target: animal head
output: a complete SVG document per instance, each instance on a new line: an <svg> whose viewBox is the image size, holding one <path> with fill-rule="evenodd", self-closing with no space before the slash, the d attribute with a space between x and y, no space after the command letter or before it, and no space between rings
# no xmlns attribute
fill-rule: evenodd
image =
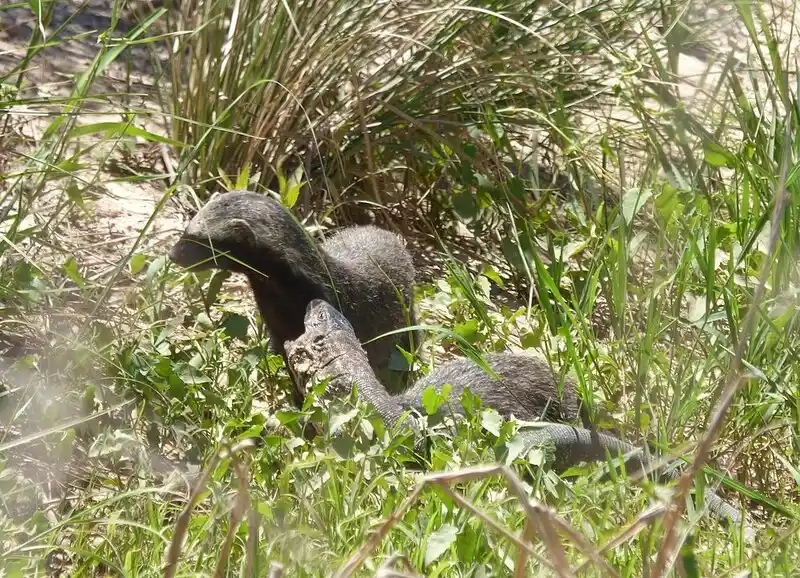
<svg viewBox="0 0 800 578"><path fill-rule="evenodd" d="M197 270L215 268L246 272L260 259L269 248L271 239L280 239L288 233L284 229L289 228L289 235L294 224L290 217L279 203L264 195L245 191L233 191L213 196L191 220L182 235L169 251L169 258L180 266Z"/></svg>
<svg viewBox="0 0 800 578"><path fill-rule="evenodd" d="M293 340L284 341L284 347L290 360L301 357L305 351L313 351L317 363L324 366L331 358L346 352L353 359L366 355L350 323L342 313L327 301L320 299L312 299L307 305L304 319L305 331L300 336Z"/></svg>
<svg viewBox="0 0 800 578"><path fill-rule="evenodd" d="M355 334L351 325L342 313L326 301L319 299L312 299L307 306L304 320L305 332L295 339L285 341L284 346L289 362L289 369L293 376L298 393L304 397L308 392L307 387L315 375L330 376L339 361L344 357L348 366L359 364L369 367L367 356Z"/></svg>
<svg viewBox="0 0 800 578"><path fill-rule="evenodd" d="M344 315L337 309L327 301L320 299L312 299L307 306L304 319L305 328L307 334L318 334L327 335L335 333L340 333L350 336L357 341L353 327Z"/></svg>

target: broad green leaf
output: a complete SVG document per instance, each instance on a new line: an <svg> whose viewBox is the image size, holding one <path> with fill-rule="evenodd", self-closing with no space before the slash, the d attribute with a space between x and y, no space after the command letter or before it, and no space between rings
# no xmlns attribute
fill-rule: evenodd
<svg viewBox="0 0 800 578"><path fill-rule="evenodd" d="M655 207L657 212L665 222L669 222L673 217L682 214L684 210L684 206L680 202L677 189L667 184L663 188L661 193L655 198Z"/></svg>
<svg viewBox="0 0 800 578"><path fill-rule="evenodd" d="M484 428L495 436L499 437L502 424L503 424L503 417L493 408L488 408L482 411L482 419L481 423Z"/></svg>
<svg viewBox="0 0 800 578"><path fill-rule="evenodd" d="M507 455L505 461L506 465L510 464L521 455L527 446L526 442L522 436L516 435L506 442Z"/></svg>
<svg viewBox="0 0 800 578"><path fill-rule="evenodd" d="M487 278L493 282L496 286L502 289L505 287L502 279L494 267L488 264L483 266L482 270L482 274Z"/></svg>
<svg viewBox="0 0 800 578"><path fill-rule="evenodd" d="M263 426L259 424L258 425L254 425L235 437L234 440L239 441L249 438L258 438L263 430Z"/></svg>
<svg viewBox="0 0 800 578"><path fill-rule="evenodd" d="M707 164L716 167L731 167L735 166L735 157L723 147L711 142L706 142L704 148L704 159Z"/></svg>
<svg viewBox="0 0 800 578"><path fill-rule="evenodd" d="M456 548L459 560L462 564L472 562L475 558L478 548L482 541L481 538L482 531L475 528L472 524L467 523L457 537Z"/></svg>
<svg viewBox="0 0 800 578"><path fill-rule="evenodd" d="M74 257L70 256L66 262L62 266L62 268L65 273L79 288L83 288L85 286L85 282L79 270L78 264Z"/></svg>
<svg viewBox="0 0 800 578"><path fill-rule="evenodd" d="M438 393L435 386L432 385L427 387L423 392L421 396L421 400L423 407L428 415L434 415L442 404L448 397L452 389L452 385L448 383L440 385L440 390Z"/></svg>
<svg viewBox="0 0 800 578"><path fill-rule="evenodd" d="M476 218L478 211L478 207L475 196L472 192L467 191L455 194L452 198L453 209L456 216L463 222L468 223Z"/></svg>
<svg viewBox="0 0 800 578"><path fill-rule="evenodd" d="M357 408L353 408L346 412L340 412L332 410L331 416L329 422L329 430L332 435L339 431L341 427L357 416L358 412Z"/></svg>
<svg viewBox="0 0 800 578"><path fill-rule="evenodd" d="M175 366L175 375L183 382L187 384L194 385L203 384L212 382L212 379L199 370L187 363L177 363Z"/></svg>
<svg viewBox="0 0 800 578"><path fill-rule="evenodd" d="M294 410L290 410L278 409L274 414L274 416L278 421L281 425L285 426L299 421L303 415L301 412Z"/></svg>
<svg viewBox="0 0 800 578"><path fill-rule="evenodd" d="M151 262L147 270L146 277L148 283L152 283L157 274L164 268L167 262L168 258L164 255L157 258Z"/></svg>
<svg viewBox="0 0 800 578"><path fill-rule="evenodd" d="M436 561L440 556L446 552L455 541L459 532L455 526L448 524L443 524L440 528L431 534L428 539L425 555L425 565L427 566Z"/></svg>
<svg viewBox="0 0 800 578"><path fill-rule="evenodd" d="M224 318L221 324L225 332L231 337L241 339L246 338L249 326L249 322L247 318L238 314L230 314Z"/></svg>
<svg viewBox="0 0 800 578"><path fill-rule="evenodd" d="M653 196L653 192L650 188L643 190L637 187L628 190L625 194L622 200L622 213L626 223L630 224L634 218L646 203Z"/></svg>
<svg viewBox="0 0 800 578"><path fill-rule="evenodd" d="M477 320L471 319L456 325L453 330L456 334L460 336L473 345L476 341L479 333L479 325Z"/></svg>
<svg viewBox="0 0 800 578"><path fill-rule="evenodd" d="M129 270L132 275L136 275L143 270L147 262L147 256L143 254L139 253L132 256L129 262Z"/></svg>
<svg viewBox="0 0 800 578"><path fill-rule="evenodd" d="M299 195L303 185L303 183L297 182L297 183L290 181L291 185L287 189L284 196L284 202L289 208L294 207L299 197Z"/></svg>

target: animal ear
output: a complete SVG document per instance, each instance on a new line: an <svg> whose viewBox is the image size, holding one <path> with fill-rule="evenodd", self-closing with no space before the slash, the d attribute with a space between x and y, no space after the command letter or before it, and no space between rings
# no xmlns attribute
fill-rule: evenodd
<svg viewBox="0 0 800 578"><path fill-rule="evenodd" d="M256 241L256 236L250 225L245 220L236 218L229 221L229 225L232 233L236 239L238 243L244 243L248 245L255 245Z"/></svg>

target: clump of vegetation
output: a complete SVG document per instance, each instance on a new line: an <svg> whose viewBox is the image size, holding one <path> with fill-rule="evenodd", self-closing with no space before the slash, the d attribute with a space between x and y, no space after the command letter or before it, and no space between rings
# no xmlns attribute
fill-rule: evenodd
<svg viewBox="0 0 800 578"><path fill-rule="evenodd" d="M54 1L10 3L0 8L7 30L0 56L0 349L0 535L3 575L263 575L272 563L275 575L373 575L384 565L423 575L659 575L678 565L681 575L794 575L798 570L796 518L800 408L797 370L798 126L794 18L769 5L637 1L563 5L500 1L418 5L414 2L198 0L177 3L111 2L97 14L88 3L73 11ZM672 515L647 508L667 502L674 487L604 473L597 465L554 475L541 452L517 454L505 444L513 427L465 396L466 420L442 426L431 440L431 478L405 463L411 437L390 431L354 396L323 413L312 395L301 409L287 405L288 375L281 359L272 354L249 298L226 273L176 271L163 252L180 228L180 212L218 189L271 190L315 232L368 219L403 230L424 266L417 298L424 322L446 330L427 335L421 372L467 344L482 351L532 347L578 378L581 398L626 439L649 441L692 464L698 485L711 484L749 512L758 532L756 548L690 510L677 527ZM307 416L321 419L323 434L310 441L304 429ZM736 34L741 52L720 51L721 32Z"/></svg>

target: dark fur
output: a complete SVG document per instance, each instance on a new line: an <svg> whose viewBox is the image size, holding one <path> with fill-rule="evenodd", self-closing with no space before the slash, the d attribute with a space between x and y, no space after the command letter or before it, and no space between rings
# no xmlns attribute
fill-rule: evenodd
<svg viewBox="0 0 800 578"><path fill-rule="evenodd" d="M231 191L212 198L189 223L181 237L169 251L170 258L179 265L196 269L217 268L244 273L248 278L260 312L270 334L272 347L285 358L284 342L298 337L304 331L303 320L306 307L312 299L323 299L337 306L352 324L358 339L364 342L389 331L416 324L416 317L413 310L414 266L403 239L394 233L372 226L345 228L316 246L283 206L268 196L245 191ZM403 391L405 384L404 374L392 376L388 369L390 358L398 345L411 351L410 331L375 340L365 346L372 368L392 391Z"/></svg>

